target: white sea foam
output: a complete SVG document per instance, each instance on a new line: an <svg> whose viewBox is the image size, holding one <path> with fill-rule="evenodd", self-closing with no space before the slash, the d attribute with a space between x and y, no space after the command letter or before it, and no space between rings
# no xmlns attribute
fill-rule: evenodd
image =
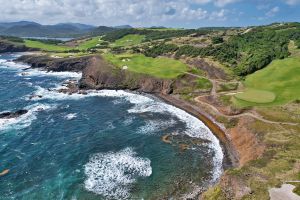
<svg viewBox="0 0 300 200"><path fill-rule="evenodd" d="M186 129L183 133L191 137L200 138L205 139L211 142L209 145L209 149L214 152L213 162L214 166L212 182L216 182L222 173L222 164L224 155L219 141L205 125L202 121L182 110L174 106L167 104L163 103L163 102L146 97L143 97L147 99L139 99L142 101L135 101L135 106L127 112L134 113L143 113L147 112L164 113L168 113L176 117L180 120L186 124Z"/></svg>
<svg viewBox="0 0 300 200"><path fill-rule="evenodd" d="M46 110L48 110L55 107L52 104L52 106L48 104L39 104L39 103L23 108L29 111L25 114L15 118L4 119L0 119L0 131L11 129L22 129L27 127L31 125L32 121L36 119L37 117L36 118L37 113Z"/></svg>
<svg viewBox="0 0 300 200"><path fill-rule="evenodd" d="M167 121L157 120L148 120L146 121L146 125L139 127L138 132L138 133L145 134L153 134L155 132L159 131L163 131L175 125L176 123L176 121L171 119L172 120Z"/></svg>
<svg viewBox="0 0 300 200"><path fill-rule="evenodd" d="M19 74L19 76L30 76L28 77L37 76L43 77L46 76L50 76L64 78L73 78L78 80L82 77L82 73L76 72L60 72L46 71L38 69L29 69Z"/></svg>
<svg viewBox="0 0 300 200"><path fill-rule="evenodd" d="M126 118L123 122L124 125L127 126L131 125L133 122L135 118L132 116L130 116Z"/></svg>
<svg viewBox="0 0 300 200"><path fill-rule="evenodd" d="M82 77L82 73L76 72L59 72L47 71L35 68L30 68L29 70L23 71L19 73L19 76L24 76L28 77L37 76L51 76L63 78L73 78L78 80ZM10 60L0 59L0 67L4 68L17 70L20 71L23 69L26 69L30 67L29 65L16 62Z"/></svg>
<svg viewBox="0 0 300 200"><path fill-rule="evenodd" d="M213 161L214 165L212 182L217 181L223 171L222 168L222 164L224 155L219 141L204 123L195 117L180 109L176 107L146 96L135 94L120 90L119 91L113 90L105 90L97 91L93 90L89 91L87 95L79 94L74 94L70 95L57 92L53 90L50 91L39 86L37 92L36 90L36 95L40 95L44 97L41 98L60 100L71 99L76 100L88 97L93 97L97 96L104 97L115 97L122 98L135 105L127 111L130 113L143 113L147 112L154 113L160 113L164 114L167 113L177 118L186 124L186 129L183 133L191 137L204 139L210 141L209 148L214 154ZM151 131L149 127L148 132ZM147 133L147 130L143 131Z"/></svg>
<svg viewBox="0 0 300 200"><path fill-rule="evenodd" d="M19 63L14 62L10 60L0 59L0 67L4 67L8 69L21 70L25 68L31 67L30 66L25 64Z"/></svg>
<svg viewBox="0 0 300 200"><path fill-rule="evenodd" d="M64 118L68 120L71 120L77 117L77 114L75 113L69 113L71 114L67 114Z"/></svg>
<svg viewBox="0 0 300 200"><path fill-rule="evenodd" d="M103 196L109 199L126 199L130 198L130 189L131 185L135 182L137 177L149 177L152 173L151 163L149 159L145 158L138 157L132 148L127 148L118 152L99 153L92 156L89 161L85 166L84 171L87 177L84 184L87 190Z"/></svg>

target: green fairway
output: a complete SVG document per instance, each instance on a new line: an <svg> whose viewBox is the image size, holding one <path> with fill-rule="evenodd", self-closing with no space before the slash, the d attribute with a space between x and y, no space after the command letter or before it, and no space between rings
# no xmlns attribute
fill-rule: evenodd
<svg viewBox="0 0 300 200"><path fill-rule="evenodd" d="M236 102L238 105L243 106L259 105L262 103L266 103L269 105L278 105L287 103L295 100L300 99L300 57L292 57L281 60L277 60L273 61L270 65L263 69L258 71L251 75L247 76L245 82L246 92L235 96L237 101ZM272 97L271 93L273 93L276 97L274 101L271 101ZM240 98L244 101L239 101Z"/></svg>
<svg viewBox="0 0 300 200"><path fill-rule="evenodd" d="M55 52L61 52L71 50L72 48L65 46L60 45L48 44L38 41L28 40L27 40L28 39L24 40L27 47L36 48L40 49L44 51Z"/></svg>
<svg viewBox="0 0 300 200"><path fill-rule="evenodd" d="M120 39L116 40L113 44L113 46L131 46L140 44L145 38L145 36L144 35L130 34L128 35L127 35Z"/></svg>
<svg viewBox="0 0 300 200"><path fill-rule="evenodd" d="M104 57L106 59L113 64L121 68L126 68L131 71L134 72L142 74L147 74L156 77L166 79L172 79L177 77L188 70L187 66L181 62L179 61L167 58L155 58L147 57L141 54L125 54L119 55L105 54Z"/></svg>
<svg viewBox="0 0 300 200"><path fill-rule="evenodd" d="M86 50L90 48L97 47L95 46L102 44L100 43L104 41L101 40L101 37L94 37L90 39L81 43L78 45L77 49L82 50Z"/></svg>

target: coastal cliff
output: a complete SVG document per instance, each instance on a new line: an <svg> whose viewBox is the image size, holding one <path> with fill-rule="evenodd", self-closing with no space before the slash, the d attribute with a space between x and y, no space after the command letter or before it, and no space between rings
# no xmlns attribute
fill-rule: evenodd
<svg viewBox="0 0 300 200"><path fill-rule="evenodd" d="M13 52L19 52L32 51L36 49L26 47L25 45L17 45L9 42L3 41L0 40L0 53Z"/></svg>
<svg viewBox="0 0 300 200"><path fill-rule="evenodd" d="M224 163L226 169L228 166L242 166L251 160L258 158L264 152L262 150L258 152L258 146L252 144L258 144L257 140L250 131L245 131L239 132L239 127L243 126L242 120L237 124L236 128L228 129L216 122L215 118L198 105L189 101L180 98L184 87L181 82L186 82L190 84L195 77L186 74L179 77L175 80L171 79L161 79L142 74L134 73L128 70L116 67L106 61L100 56L88 56L77 58L54 58L43 55L25 55L16 60L30 64L32 68L41 68L48 71L67 71L82 72L82 77L79 82L77 90L72 89L72 92L82 90L94 89L99 90L103 89L122 90L128 90L153 94L165 101L197 117L206 124L218 138L221 142L226 156ZM235 189L236 182L229 176L225 174L221 179L221 184L231 192L230 197L237 197L236 193L243 189L243 194L251 192L247 190L247 187L241 186L241 188ZM192 85L187 86L192 88Z"/></svg>

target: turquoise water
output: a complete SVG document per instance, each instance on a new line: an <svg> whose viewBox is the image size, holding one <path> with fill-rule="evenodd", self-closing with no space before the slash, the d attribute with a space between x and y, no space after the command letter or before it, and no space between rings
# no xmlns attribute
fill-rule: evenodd
<svg viewBox="0 0 300 200"><path fill-rule="evenodd" d="M23 72L22 69L28 66L15 63L11 61L16 55L0 55L0 112L22 109L29 109L28 113L18 118L6 120L0 118L0 172L6 169L10 170L7 175L0 177L0 199L156 199L166 197L172 197L176 198L192 191L197 191L218 179L221 172L223 155L218 141L200 121L185 112L149 96L143 96L122 91L90 91L88 95L75 94L71 95L58 93L52 88L59 88L66 79L79 79L81 74L71 73L50 73L34 70ZM164 143L161 137L168 134L173 135L172 144Z"/></svg>

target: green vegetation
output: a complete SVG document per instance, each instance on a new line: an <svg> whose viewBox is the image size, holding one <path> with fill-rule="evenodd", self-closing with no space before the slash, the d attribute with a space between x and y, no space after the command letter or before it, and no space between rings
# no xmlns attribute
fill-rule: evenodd
<svg viewBox="0 0 300 200"><path fill-rule="evenodd" d="M36 48L40 49L44 51L55 52L63 52L68 51L73 49L71 48L66 46L53 44L48 44L41 41L31 40L26 39L25 41L24 39L26 47Z"/></svg>
<svg viewBox="0 0 300 200"><path fill-rule="evenodd" d="M205 192L203 199L210 200L222 200L225 199L223 200L227 199L225 198L223 193L222 192L221 188L218 186L216 186L209 189L209 190Z"/></svg>
<svg viewBox="0 0 300 200"><path fill-rule="evenodd" d="M24 39L18 37L10 36L0 36L1 41L2 40L4 40L14 43L24 43Z"/></svg>
<svg viewBox="0 0 300 200"><path fill-rule="evenodd" d="M290 41L288 48L289 46L289 52L290 52L292 57L300 57L300 49L296 46L296 42L292 41Z"/></svg>
<svg viewBox="0 0 300 200"><path fill-rule="evenodd" d="M142 74L147 74L156 77L166 79L172 79L177 77L183 73L187 71L187 66L184 64L182 62L167 58L153 58L147 57L141 54L124 54L118 55L108 54L104 54L104 58L109 61L113 64L121 68L128 68L130 71Z"/></svg>
<svg viewBox="0 0 300 200"><path fill-rule="evenodd" d="M238 99L249 102L256 103L270 103L274 101L276 97L274 93L267 91L251 89L249 89L245 91L246 92L236 94L235 97Z"/></svg>
<svg viewBox="0 0 300 200"><path fill-rule="evenodd" d="M62 44L62 41L56 40L46 40L32 39L28 39L24 40L27 47L36 48L40 49L44 51L51 52L74 52L78 53L81 51L86 51L91 49L96 48L104 42L101 39L101 37L94 37L89 39L88 39L79 44L77 47L70 47Z"/></svg>
<svg viewBox="0 0 300 200"><path fill-rule="evenodd" d="M112 45L115 46L131 46L140 44L145 38L145 36L144 35L130 34L128 35L127 35L115 41Z"/></svg>
<svg viewBox="0 0 300 200"><path fill-rule="evenodd" d="M213 45L205 47L197 47L192 44L181 45L176 52L176 57L179 58L183 55L193 57L201 56L202 57L211 57L229 66L234 70L236 75L243 76L250 74L258 70L263 68L276 59L288 58L289 54L288 46L291 39L296 41L296 44L299 48L300 32L300 26L296 26L296 27L284 29L279 29L283 31L278 31L278 28L261 27L254 29L250 32L234 35L229 37L228 41L224 42L222 37L218 36L212 38ZM158 47L155 46L145 52L156 52L149 55L157 56L169 53L167 48L163 51L157 51ZM170 52L174 52L174 49L170 49Z"/></svg>
<svg viewBox="0 0 300 200"><path fill-rule="evenodd" d="M203 70L196 68L192 68L188 71L191 73L199 76L205 76L205 72Z"/></svg>
<svg viewBox="0 0 300 200"><path fill-rule="evenodd" d="M212 84L208 79L204 78L199 78L197 81L197 88L202 89L208 90L212 88Z"/></svg>
<svg viewBox="0 0 300 200"><path fill-rule="evenodd" d="M151 48L146 49L144 53L147 56L152 57L156 57L160 55L163 55L167 53L171 53L175 52L178 48L175 44L167 44L164 43L157 45Z"/></svg>
<svg viewBox="0 0 300 200"><path fill-rule="evenodd" d="M251 75L247 76L245 83L245 87L250 90L262 90L267 91L276 95L276 99L270 105L275 105L287 103L295 100L300 99L300 94L299 90L300 82L299 76L300 72L300 58L296 57L294 58L285 58L287 59L273 61L269 66ZM252 104L249 102L263 103L261 100L259 101L254 100L247 102L248 99L242 98L247 101L238 103L243 106L256 105L260 104ZM267 95L269 93L265 93L266 95L260 94L256 94L258 99L262 95L270 100L271 100L271 95ZM236 95L236 97L241 98L241 96L247 95L247 92L243 94Z"/></svg>
<svg viewBox="0 0 300 200"><path fill-rule="evenodd" d="M222 83L218 85L218 87L217 91L220 92L235 90L238 88L238 83Z"/></svg>
<svg viewBox="0 0 300 200"><path fill-rule="evenodd" d="M83 42L78 45L77 49L82 50L86 50L97 47L97 45L101 45L101 42L103 42L101 39L101 37L95 37L91 38Z"/></svg>
<svg viewBox="0 0 300 200"><path fill-rule="evenodd" d="M205 30L187 29L189 30L183 29L163 29L165 30L157 29L121 29L112 32L106 33L106 34L103 38L103 40L107 41L114 42L117 40L122 38L127 35L134 35L132 34L144 35L146 41L149 41L161 39L165 39L175 37L180 37L189 35L194 34L203 35L201 34L206 34L210 32L209 30Z"/></svg>
<svg viewBox="0 0 300 200"><path fill-rule="evenodd" d="M293 183L295 184L293 185L297 187L293 190L294 193L299 195L300 197L300 183L295 183L297 184Z"/></svg>
<svg viewBox="0 0 300 200"><path fill-rule="evenodd" d="M223 38L218 36L216 37L214 37L211 39L213 44L219 44L224 42Z"/></svg>

